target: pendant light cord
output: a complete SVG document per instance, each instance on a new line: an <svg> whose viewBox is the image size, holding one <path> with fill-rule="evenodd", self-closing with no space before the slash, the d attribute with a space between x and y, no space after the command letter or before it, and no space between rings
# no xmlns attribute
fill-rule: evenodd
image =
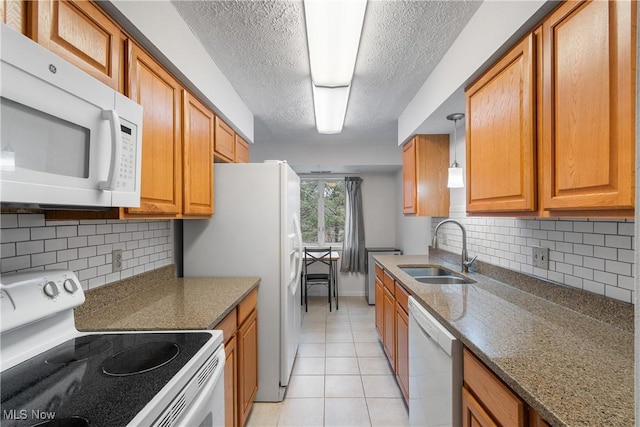
<svg viewBox="0 0 640 427"><path fill-rule="evenodd" d="M466 116L462 113L455 113L447 116L446 119L454 121L454 142L453 140L454 148L454 161L451 167L459 167L458 163L457 162L457 121L465 117Z"/></svg>

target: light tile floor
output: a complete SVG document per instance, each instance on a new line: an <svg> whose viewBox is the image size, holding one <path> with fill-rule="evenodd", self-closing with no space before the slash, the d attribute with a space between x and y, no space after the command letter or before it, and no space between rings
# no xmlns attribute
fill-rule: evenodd
<svg viewBox="0 0 640 427"><path fill-rule="evenodd" d="M329 311L326 299L318 297L309 299L309 311L304 315L301 339L289 386L283 402L273 403L255 403L245 426L267 427L284 426L358 426L378 426L391 427L408 425L408 411L388 362L384 354L375 329L374 307L368 305L364 297L341 297L339 310Z"/></svg>

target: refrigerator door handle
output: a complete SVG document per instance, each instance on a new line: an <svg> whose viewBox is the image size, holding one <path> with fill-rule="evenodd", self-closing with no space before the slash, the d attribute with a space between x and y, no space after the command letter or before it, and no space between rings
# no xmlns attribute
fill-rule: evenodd
<svg viewBox="0 0 640 427"><path fill-rule="evenodd" d="M295 274L295 284L291 294L295 295L297 291L300 284L301 279L302 261L303 263L302 248L303 245L302 238L300 222L296 214L293 216L294 226L294 231L296 235L297 245L296 252L297 258Z"/></svg>

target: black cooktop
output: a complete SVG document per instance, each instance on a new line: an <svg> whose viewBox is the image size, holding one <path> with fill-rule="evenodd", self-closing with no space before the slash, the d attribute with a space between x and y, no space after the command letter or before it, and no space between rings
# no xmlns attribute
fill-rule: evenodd
<svg viewBox="0 0 640 427"><path fill-rule="evenodd" d="M212 337L209 333L192 332L188 333L151 333L86 335L72 339L5 371L0 374L1 402L0 425L5 426L74 426L110 427L127 425L142 409L200 349Z"/></svg>

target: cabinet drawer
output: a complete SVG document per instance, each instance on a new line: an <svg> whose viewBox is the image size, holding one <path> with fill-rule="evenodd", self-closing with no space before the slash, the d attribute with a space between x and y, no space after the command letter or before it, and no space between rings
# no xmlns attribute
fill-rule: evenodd
<svg viewBox="0 0 640 427"><path fill-rule="evenodd" d="M406 314L407 312L408 314L408 294L403 287L396 282L395 287L395 291L396 303L401 307L402 307Z"/></svg>
<svg viewBox="0 0 640 427"><path fill-rule="evenodd" d="M256 307L257 305L257 301L258 293L256 288L239 303L238 308L238 324L242 325L247 318Z"/></svg>
<svg viewBox="0 0 640 427"><path fill-rule="evenodd" d="M469 351L465 347L463 356L464 370L464 382L484 408L490 412L492 417L501 425L508 426L524 426L525 415L524 402L505 385L479 360Z"/></svg>
<svg viewBox="0 0 640 427"><path fill-rule="evenodd" d="M223 320L214 327L214 329L223 331L223 337L225 344L229 342L235 335L237 327L237 313L235 307Z"/></svg>
<svg viewBox="0 0 640 427"><path fill-rule="evenodd" d="M383 279L384 287L388 289L391 294L391 295L395 295L395 281L393 277L391 276L385 271L384 274Z"/></svg>

